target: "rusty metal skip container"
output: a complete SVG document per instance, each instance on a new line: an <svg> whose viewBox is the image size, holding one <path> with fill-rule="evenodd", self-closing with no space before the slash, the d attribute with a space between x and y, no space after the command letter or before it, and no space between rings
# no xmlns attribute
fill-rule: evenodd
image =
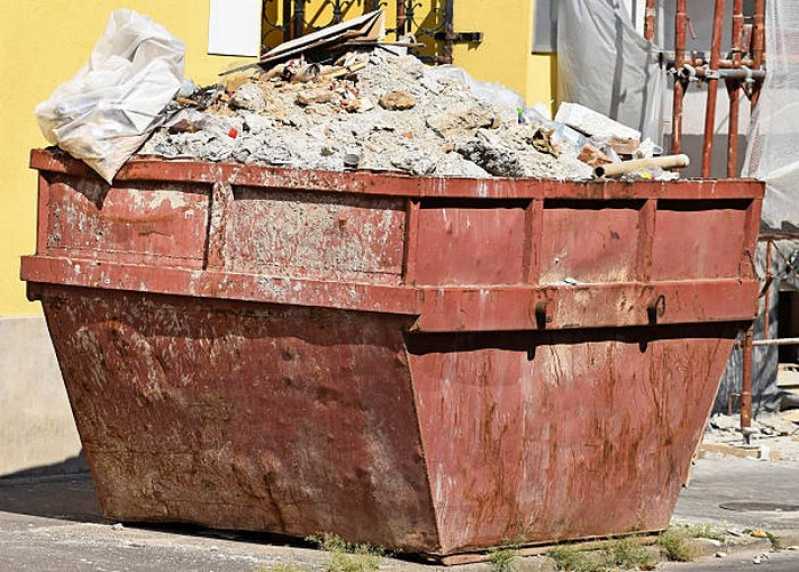
<svg viewBox="0 0 799 572"><path fill-rule="evenodd" d="M333 173L193 162L131 161L108 187L78 162L49 151L33 151L30 164L40 172L37 254L23 258L22 273L32 299L41 300L104 515L121 521L180 522L298 536L330 531L350 540L443 557L490 547L511 539L531 544L663 529L668 524L736 335L753 320L758 288L751 265L763 193L762 184L746 180L578 184L547 181L439 179L368 173Z"/></svg>

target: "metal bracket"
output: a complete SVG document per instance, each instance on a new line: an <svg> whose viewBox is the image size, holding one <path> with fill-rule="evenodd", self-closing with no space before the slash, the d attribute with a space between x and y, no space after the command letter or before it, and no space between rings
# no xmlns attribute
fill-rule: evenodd
<svg viewBox="0 0 799 572"><path fill-rule="evenodd" d="M666 310L666 301L665 296L661 294L655 299L648 304L647 309L648 320L650 324L654 325L658 323L658 319L664 315Z"/></svg>
<svg viewBox="0 0 799 572"><path fill-rule="evenodd" d="M448 33L444 31L434 33L433 38L438 41L451 41L455 43L481 43L483 40L483 32L460 32Z"/></svg>
<svg viewBox="0 0 799 572"><path fill-rule="evenodd" d="M552 317L548 314L549 306L548 302L545 300L540 300L535 306L535 311L534 309L536 323L539 330L543 330L546 329L548 323L552 322Z"/></svg>

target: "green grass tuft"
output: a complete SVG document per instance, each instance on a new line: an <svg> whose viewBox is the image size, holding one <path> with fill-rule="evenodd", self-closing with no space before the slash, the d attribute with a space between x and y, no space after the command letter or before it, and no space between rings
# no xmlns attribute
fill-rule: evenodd
<svg viewBox="0 0 799 572"><path fill-rule="evenodd" d="M327 568L327 572L372 572L377 571L385 555L385 551L381 548L365 544L352 544L348 543L336 535L326 533L321 535L310 536L307 540L316 544L331 555Z"/></svg>
<svg viewBox="0 0 799 572"><path fill-rule="evenodd" d="M654 570L657 564L657 559L643 546L631 538L608 541L603 549L591 551L581 550L575 546L567 545L558 546L549 551L546 555L554 560L558 570L565 572L615 572L621 570Z"/></svg>
<svg viewBox="0 0 799 572"><path fill-rule="evenodd" d="M723 542L725 538L724 532L714 527L710 524L697 524L684 527L687 537L692 538L703 538L715 540Z"/></svg>
<svg viewBox="0 0 799 572"><path fill-rule="evenodd" d="M492 572L512 572L515 568L515 563L518 558L518 549L516 545L511 545L493 549L489 551L489 562Z"/></svg>
<svg viewBox="0 0 799 572"><path fill-rule="evenodd" d="M692 536L683 528L672 527L663 532L658 539L657 543L668 560L678 562L689 562L695 559L697 555L696 550L688 541Z"/></svg>
<svg viewBox="0 0 799 572"><path fill-rule="evenodd" d="M604 564L610 568L619 568L623 570L653 570L657 563L656 559L646 550L646 548L631 538L625 538L610 542L604 551Z"/></svg>
<svg viewBox="0 0 799 572"><path fill-rule="evenodd" d="M770 532L766 531L766 535L772 546L772 549L776 551L782 550L784 548L780 539L780 538Z"/></svg>
<svg viewBox="0 0 799 572"><path fill-rule="evenodd" d="M572 546L566 545L561 545L554 548L545 554L554 560L558 570L565 572L609 572L604 563L591 558L585 551L581 551Z"/></svg>

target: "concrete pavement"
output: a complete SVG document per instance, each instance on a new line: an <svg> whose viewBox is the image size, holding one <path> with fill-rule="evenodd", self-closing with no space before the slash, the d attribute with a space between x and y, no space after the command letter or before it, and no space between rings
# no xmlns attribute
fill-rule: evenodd
<svg viewBox="0 0 799 572"><path fill-rule="evenodd" d="M799 531L799 511L736 511L722 509L721 505L743 501L748 501L780 505L799 505L799 462L771 462L752 459L738 459L725 457L700 459L697 463L689 487L684 490L679 499L675 513L676 518L684 522L707 523L744 528L784 529Z"/></svg>
<svg viewBox="0 0 799 572"><path fill-rule="evenodd" d="M746 571L759 572L799 572L799 552L784 552L767 554L768 558L763 558L763 552L747 552L722 559L708 559L704 561L687 564L675 563L666 563L658 567L658 571L681 572L742 572ZM761 564L754 564L757 559Z"/></svg>

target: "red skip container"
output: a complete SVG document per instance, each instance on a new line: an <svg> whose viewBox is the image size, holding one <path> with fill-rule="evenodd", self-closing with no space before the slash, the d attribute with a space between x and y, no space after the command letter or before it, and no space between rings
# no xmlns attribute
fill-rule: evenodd
<svg viewBox="0 0 799 572"><path fill-rule="evenodd" d="M40 172L37 254L22 259L22 273L32 299L41 300L104 514L113 520L187 523L298 536L330 531L349 540L442 557L491 547L509 539L532 544L664 529L668 523L737 333L753 321L758 288L752 265L764 185L746 180L620 183L413 178L399 175L306 171L250 166L136 159L123 168L110 188L78 161L47 151L32 151L31 166Z"/></svg>

